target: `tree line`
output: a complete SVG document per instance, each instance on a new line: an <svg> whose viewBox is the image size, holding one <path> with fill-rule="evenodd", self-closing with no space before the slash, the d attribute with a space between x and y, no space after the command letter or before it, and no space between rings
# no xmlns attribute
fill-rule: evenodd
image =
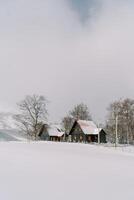
<svg viewBox="0 0 134 200"><path fill-rule="evenodd" d="M106 131L107 135L107 140L110 142L114 143L117 138L119 143L133 144L134 140L134 100L132 99L127 98L125 99L120 99L109 104L107 111L106 121L104 123L102 128ZM17 104L18 106L18 112L14 117L21 131L25 132L26 133L28 137L32 138L37 139L39 131L44 123L46 123L48 116L48 111L47 107L48 101L44 96L38 95L31 95L33 96L27 95L22 101ZM87 105L83 103L74 106L74 108L68 112L68 113L61 121L64 131L68 134L75 120L81 119L82 120L93 120L89 109ZM115 135L116 130L118 134L116 139Z"/></svg>

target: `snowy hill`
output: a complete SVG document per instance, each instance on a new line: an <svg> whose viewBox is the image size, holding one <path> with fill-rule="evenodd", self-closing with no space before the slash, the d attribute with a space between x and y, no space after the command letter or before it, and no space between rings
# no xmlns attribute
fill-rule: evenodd
<svg viewBox="0 0 134 200"><path fill-rule="evenodd" d="M17 128L15 120L13 118L13 114L11 113L0 113L0 129L16 129Z"/></svg>
<svg viewBox="0 0 134 200"><path fill-rule="evenodd" d="M27 139L26 135L25 135L17 130L15 129L7 129L9 130L5 129L0 129L0 141L26 141Z"/></svg>
<svg viewBox="0 0 134 200"><path fill-rule="evenodd" d="M0 113L0 141L24 141L26 140L26 136L22 133L20 133L16 124L16 122L13 117L13 114L11 113Z"/></svg>
<svg viewBox="0 0 134 200"><path fill-rule="evenodd" d="M134 180L134 175L133 171L134 167L134 155L122 153L115 150L104 147L99 147L91 145L80 144L64 143L36 142L26 143L16 142L8 143L2 142L0 145L0 161L1 165L0 176L0 199L5 200L44 200L44 199L51 200L90 200L88 199L97 200L133 200L134 198L133 186Z"/></svg>
<svg viewBox="0 0 134 200"><path fill-rule="evenodd" d="M18 141L18 139L9 134L4 130L0 130L0 141Z"/></svg>

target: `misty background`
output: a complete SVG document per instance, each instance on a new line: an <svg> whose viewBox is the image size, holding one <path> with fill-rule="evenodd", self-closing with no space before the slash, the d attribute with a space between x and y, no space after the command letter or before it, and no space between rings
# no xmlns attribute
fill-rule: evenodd
<svg viewBox="0 0 134 200"><path fill-rule="evenodd" d="M47 0L20 0L4 1L0 0L0 112L14 112L16 109L16 103L22 99L28 94L43 94L49 101L48 107L50 120L56 122L66 115L69 110L75 105L82 102L88 105L92 115L97 122L101 122L105 119L106 113L106 109L109 103L114 100L127 97L134 98L134 65L134 12L134 1L130 0Z"/></svg>

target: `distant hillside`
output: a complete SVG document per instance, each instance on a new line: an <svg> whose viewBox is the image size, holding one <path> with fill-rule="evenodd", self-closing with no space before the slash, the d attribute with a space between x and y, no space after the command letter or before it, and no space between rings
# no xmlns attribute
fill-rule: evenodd
<svg viewBox="0 0 134 200"><path fill-rule="evenodd" d="M16 123L14 119L13 118L13 114L11 113L6 113L2 112L4 113L0 113L0 129L17 129Z"/></svg>
<svg viewBox="0 0 134 200"><path fill-rule="evenodd" d="M0 141L26 141L27 139L26 135L25 135L17 130L13 129L9 130L4 129L0 129Z"/></svg>
<svg viewBox="0 0 134 200"><path fill-rule="evenodd" d="M19 131L17 126L16 123L16 122L13 118L13 114L11 113L0 113L0 141L25 141L26 139L26 135L25 135Z"/></svg>

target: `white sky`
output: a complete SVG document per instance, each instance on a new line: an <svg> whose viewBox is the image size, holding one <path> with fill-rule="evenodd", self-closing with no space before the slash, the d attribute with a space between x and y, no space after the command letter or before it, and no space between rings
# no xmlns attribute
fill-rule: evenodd
<svg viewBox="0 0 134 200"><path fill-rule="evenodd" d="M133 54L134 50L134 3L130 0L96 0L94 5L89 6L89 17L82 23L79 12L71 4L69 0L48 0L44 1L40 0L4 0L0 2L0 89L1 93L0 98L0 111L13 110L17 102L23 98L28 94L41 94L46 96L50 102L49 107L50 120L57 121L63 117L75 104L83 102L88 105L94 118L99 122L103 120L106 114L106 108L110 102L121 97L134 97L134 74L134 58Z"/></svg>

